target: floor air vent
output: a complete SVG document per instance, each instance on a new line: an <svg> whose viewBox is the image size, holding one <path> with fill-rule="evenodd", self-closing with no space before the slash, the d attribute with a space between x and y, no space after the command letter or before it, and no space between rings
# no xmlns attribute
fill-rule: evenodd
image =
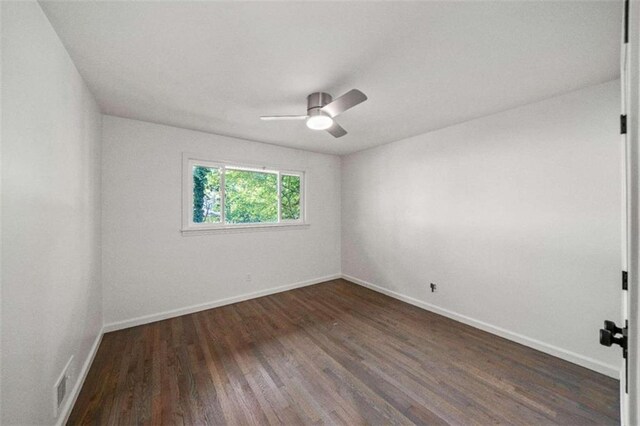
<svg viewBox="0 0 640 426"><path fill-rule="evenodd" d="M64 368L56 382L53 389L54 393L54 417L57 418L60 412L60 409L65 400L67 396L68 388L68 384L71 380L73 355L67 363Z"/></svg>
<svg viewBox="0 0 640 426"><path fill-rule="evenodd" d="M57 407L59 408L66 394L66 387L67 377L68 376L64 375L59 383L57 387Z"/></svg>

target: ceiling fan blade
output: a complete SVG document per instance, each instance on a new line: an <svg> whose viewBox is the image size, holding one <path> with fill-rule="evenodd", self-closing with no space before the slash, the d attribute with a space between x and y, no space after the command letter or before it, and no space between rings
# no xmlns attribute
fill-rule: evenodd
<svg viewBox="0 0 640 426"><path fill-rule="evenodd" d="M260 119L266 121L287 120L302 120L307 118L309 116L305 115L275 115L273 116L261 116Z"/></svg>
<svg viewBox="0 0 640 426"><path fill-rule="evenodd" d="M325 130L336 138L339 138L347 134L347 131L334 121L333 125L327 129Z"/></svg>
<svg viewBox="0 0 640 426"><path fill-rule="evenodd" d="M367 100L367 96L363 93L356 89L354 89L339 97L323 107L322 111L328 114L332 117L336 117L336 116L353 107Z"/></svg>

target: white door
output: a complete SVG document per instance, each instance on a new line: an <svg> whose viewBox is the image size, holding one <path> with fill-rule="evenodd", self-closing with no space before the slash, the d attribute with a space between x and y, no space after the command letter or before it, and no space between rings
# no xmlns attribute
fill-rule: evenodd
<svg viewBox="0 0 640 426"><path fill-rule="evenodd" d="M630 383L629 376L630 346L629 325L630 313L629 268L632 263L631 258L634 251L633 238L637 239L637 227L634 222L634 212L632 206L637 200L637 189L633 179L636 162L633 157L635 152L633 143L637 141L637 131L632 130L631 124L637 124L637 87L632 82L637 82L637 64L638 58L632 51L631 41L636 53L638 40L630 40L630 33L631 13L637 13L637 4L631 4L630 0L622 0L622 6L621 74L621 123L620 127L622 150L622 242L621 313L621 321L618 327L612 327L609 323L609 334L605 339L609 338L613 332L615 342L621 346L620 390L621 416L621 424L626 425L632 424L630 408L629 387ZM629 10L633 6L634 11Z"/></svg>
<svg viewBox="0 0 640 426"><path fill-rule="evenodd" d="M625 8L627 12L623 20L626 36L623 40L621 79L623 94L623 113L627 113L627 133L623 135L625 188L625 217L623 239L625 243L623 249L623 266L628 268L628 290L623 292L622 300L624 320L628 322L627 342L628 346L627 361L621 382L621 418L624 425L640 425L640 369L638 356L640 352L639 326L640 314L640 278L640 145L639 141L640 129L640 3L636 0L626 0Z"/></svg>
<svg viewBox="0 0 640 426"><path fill-rule="evenodd" d="M637 120L637 98L632 93L632 82L637 80L637 75L631 74L638 69L632 65L633 61L637 61L636 55L632 55L632 47L634 54L637 50L636 41L630 46L630 0L622 0L621 71L621 106L620 127L621 141L622 219L621 236L622 244L621 251L622 255L621 262L621 318L617 321L605 321L604 328L600 330L600 343L606 346L613 346L621 352L620 371L620 404L621 424L626 425L632 424L632 416L630 408L629 388L630 382L629 377L630 345L629 326L630 310L629 283L629 268L632 264L631 257L634 250L633 242L635 229L633 203L638 199L633 193L635 186L633 177L634 165L634 139L637 140L637 132L634 131ZM635 413L633 413L633 421L635 424Z"/></svg>

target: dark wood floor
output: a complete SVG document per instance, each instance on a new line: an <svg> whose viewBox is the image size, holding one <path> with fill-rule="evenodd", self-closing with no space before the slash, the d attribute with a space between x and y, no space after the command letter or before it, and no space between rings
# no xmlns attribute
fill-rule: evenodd
<svg viewBox="0 0 640 426"><path fill-rule="evenodd" d="M618 381L586 369L341 280L329 282L107 334L106 333L68 423L73 424L289 424L448 424L618 424Z"/></svg>

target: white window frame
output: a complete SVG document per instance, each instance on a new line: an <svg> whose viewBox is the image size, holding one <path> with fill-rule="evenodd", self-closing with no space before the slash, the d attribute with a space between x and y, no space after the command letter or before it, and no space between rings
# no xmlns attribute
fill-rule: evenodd
<svg viewBox="0 0 640 426"><path fill-rule="evenodd" d="M183 160L182 229L182 235L193 235L223 232L252 231L261 230L295 228L304 228L309 226L306 217L306 186L305 171L291 169L273 166L260 165L234 161L216 161L201 159L203 157L184 154ZM277 222L267 222L232 224L225 222L225 190L224 181L226 169L251 171L276 174L277 180L277 204L278 213ZM193 166L199 166L219 169L221 174L220 209L221 223L193 223ZM281 198L282 175L287 176L298 176L300 180L300 219L282 219Z"/></svg>

